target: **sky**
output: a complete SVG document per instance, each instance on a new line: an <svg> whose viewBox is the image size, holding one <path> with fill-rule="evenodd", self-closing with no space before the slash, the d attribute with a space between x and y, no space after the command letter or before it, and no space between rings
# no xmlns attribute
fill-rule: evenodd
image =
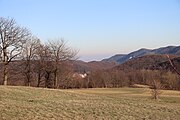
<svg viewBox="0 0 180 120"><path fill-rule="evenodd" d="M10 18L14 18L18 24L31 30L32 33L39 38L44 42L55 39L64 39L68 45L75 49L79 50L78 57L79 55L79 59L86 61L96 60L100 60L112 56L116 54L126 54L132 51L137 50L141 48L145 48L152 49L172 45L180 45L180 0L0 0L0 17Z"/></svg>

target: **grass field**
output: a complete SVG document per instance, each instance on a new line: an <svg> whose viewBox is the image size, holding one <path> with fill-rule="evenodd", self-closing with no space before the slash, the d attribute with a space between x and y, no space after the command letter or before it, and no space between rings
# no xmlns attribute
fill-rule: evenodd
<svg viewBox="0 0 180 120"><path fill-rule="evenodd" d="M79 120L83 119L88 120L96 119L110 120L108 119L117 120L146 120L150 119L155 120L180 120L180 91L163 91L159 101L152 100L150 90L147 88L134 88L100 89L93 89L61 90L45 89L41 88L23 87L0 86L0 120L50 120L73 119Z"/></svg>

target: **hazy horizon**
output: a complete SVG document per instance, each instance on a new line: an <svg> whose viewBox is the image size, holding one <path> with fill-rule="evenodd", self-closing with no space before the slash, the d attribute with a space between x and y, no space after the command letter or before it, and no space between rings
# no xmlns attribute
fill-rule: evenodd
<svg viewBox="0 0 180 120"><path fill-rule="evenodd" d="M85 56L87 55L80 56L79 55L80 59L78 59L86 62L95 61L100 61L104 59L107 59L115 55L120 54L125 54L125 55L138 50L143 49L149 49L149 50L161 48L163 47L174 46L178 47L180 45L165 45L167 46L162 46L155 48L147 48L143 47L141 48L135 49L126 53L114 53L110 54L96 55L91 55Z"/></svg>
<svg viewBox="0 0 180 120"><path fill-rule="evenodd" d="M0 8L0 17L6 17L14 18L19 25L29 28L35 36L39 37L43 42L53 39L62 38L72 47L79 50L79 56L81 60L89 61L92 60L101 60L107 58L116 54L125 54L142 48L153 49L161 47L179 45L180 37L180 0L125 0L127 1L119 0L73 0L45 0L47 1L39 0L0 0L1 7Z"/></svg>

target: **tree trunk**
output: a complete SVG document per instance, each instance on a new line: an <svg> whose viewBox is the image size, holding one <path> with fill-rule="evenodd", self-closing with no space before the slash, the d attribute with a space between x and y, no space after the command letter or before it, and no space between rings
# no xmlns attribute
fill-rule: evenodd
<svg viewBox="0 0 180 120"><path fill-rule="evenodd" d="M46 71L45 80L45 88L48 88L49 87L50 77L51 72Z"/></svg>
<svg viewBox="0 0 180 120"><path fill-rule="evenodd" d="M3 79L4 85L7 85L8 77L8 63L7 50L5 49L3 49L3 65L4 63L3 70Z"/></svg>
<svg viewBox="0 0 180 120"><path fill-rule="evenodd" d="M30 84L31 80L30 81L31 77L31 64L29 59L28 64L28 75L29 73L28 78L28 86L30 86L31 82Z"/></svg>
<svg viewBox="0 0 180 120"><path fill-rule="evenodd" d="M40 85L41 79L41 75L39 71L38 76L37 83L37 87L41 86Z"/></svg>
<svg viewBox="0 0 180 120"><path fill-rule="evenodd" d="M5 62L4 64L3 75L3 81L4 83L2 84L7 85L8 77L8 66Z"/></svg>
<svg viewBox="0 0 180 120"><path fill-rule="evenodd" d="M56 72L55 83L55 88L57 88L58 84L58 79L57 74Z"/></svg>
<svg viewBox="0 0 180 120"><path fill-rule="evenodd" d="M54 72L54 89L58 88L57 87L58 82L58 78L57 73L58 71L57 66Z"/></svg>

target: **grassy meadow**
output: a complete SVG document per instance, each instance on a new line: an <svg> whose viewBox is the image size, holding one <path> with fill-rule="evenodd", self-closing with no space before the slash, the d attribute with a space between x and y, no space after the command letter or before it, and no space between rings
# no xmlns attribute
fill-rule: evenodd
<svg viewBox="0 0 180 120"><path fill-rule="evenodd" d="M151 91L147 88L122 88L82 89L59 90L40 88L26 87L0 86L0 120L61 120L72 119L79 120L83 119L88 120L117 120L165 120L180 120L180 91L175 91L163 90L159 101L151 100Z"/></svg>

